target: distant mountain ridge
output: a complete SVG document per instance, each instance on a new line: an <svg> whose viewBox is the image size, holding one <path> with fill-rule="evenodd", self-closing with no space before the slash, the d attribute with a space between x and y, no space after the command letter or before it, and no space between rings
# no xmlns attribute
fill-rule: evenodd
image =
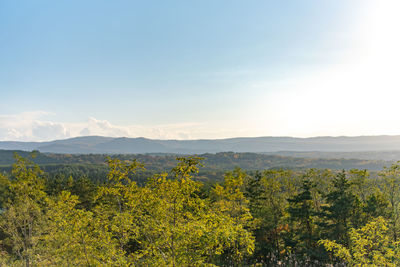
<svg viewBox="0 0 400 267"><path fill-rule="evenodd" d="M182 154L190 154L213 153L230 151L235 152L244 152L263 153L283 151L301 151L305 152L318 151L328 152L369 151L385 151L400 150L400 136L368 136L348 137L344 136L338 137L316 137L306 138L284 137L250 137L219 139L183 140L165 140L149 139L141 137L137 138L129 138L123 137L119 138L96 136L87 136L83 137L77 137L68 139L43 142L0 141L0 149L9 150L21 150L26 151L39 150L40 152L59 153L82 154L98 153L115 154L169 153Z"/></svg>

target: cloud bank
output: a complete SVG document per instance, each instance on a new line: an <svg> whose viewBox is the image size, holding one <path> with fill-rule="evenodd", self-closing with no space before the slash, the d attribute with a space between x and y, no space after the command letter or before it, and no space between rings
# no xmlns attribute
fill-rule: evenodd
<svg viewBox="0 0 400 267"><path fill-rule="evenodd" d="M45 141L70 138L80 136L90 136L92 135L114 137L143 137L155 139L177 139L181 140L188 139L200 139L205 138L209 139L230 137L250 134L243 131L228 129L222 129L206 123L185 123L154 125L116 125L106 120L101 120L91 117L84 122L78 123L57 122L47 119L55 114L45 111L34 111L16 114L6 115L0 115L0 141Z"/></svg>

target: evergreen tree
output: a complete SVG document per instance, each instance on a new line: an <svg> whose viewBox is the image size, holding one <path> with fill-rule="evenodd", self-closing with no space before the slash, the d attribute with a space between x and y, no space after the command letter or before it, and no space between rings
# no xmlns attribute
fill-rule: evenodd
<svg viewBox="0 0 400 267"><path fill-rule="evenodd" d="M314 186L310 180L305 176L302 181L301 191L293 197L288 199L289 204L288 211L293 226L291 232L293 233L291 242L294 247L295 253L301 257L304 258L316 255L316 239L314 231L315 230L314 219L315 213L311 191Z"/></svg>
<svg viewBox="0 0 400 267"><path fill-rule="evenodd" d="M349 239L348 232L352 225L352 218L358 214L359 210L359 204L356 197L353 192L350 191L350 183L347 178L344 169L332 180L333 186L332 191L326 194L326 205L322 207L322 212L319 214L323 216L321 226L324 228L325 236L332 240L344 245L349 245Z"/></svg>

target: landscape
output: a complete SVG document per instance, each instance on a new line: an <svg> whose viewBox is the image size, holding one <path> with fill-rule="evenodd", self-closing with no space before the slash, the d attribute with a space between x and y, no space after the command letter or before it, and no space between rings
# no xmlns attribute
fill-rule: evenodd
<svg viewBox="0 0 400 267"><path fill-rule="evenodd" d="M0 267L86 266L249 267L301 266L312 267L400 266L400 72L399 2L395 0L279 1L214 1L58 0L0 0Z"/></svg>
<svg viewBox="0 0 400 267"><path fill-rule="evenodd" d="M368 260L382 264L396 266L400 249L388 237L396 238L399 225L400 185L400 166L395 160L400 150L385 150L391 145L395 149L397 136L322 138L303 140L292 138L246 138L222 140L197 140L189 141L94 137L89 136L48 142L1 142L0 147L15 150L0 150L1 192L0 205L7 208L0 223L3 238L2 247L19 258L15 263L7 254L3 254L3 264L42 265L63 265L67 263L79 265L175 265L179 266L211 264L225 266L281 265L290 266L302 265L317 266L332 263L339 265L345 263L352 264ZM348 147L360 149L348 152L339 146L344 141ZM278 150L299 147L305 150L283 151ZM357 249L365 250L367 254L358 255ZM216 152L218 148L232 152Z"/></svg>

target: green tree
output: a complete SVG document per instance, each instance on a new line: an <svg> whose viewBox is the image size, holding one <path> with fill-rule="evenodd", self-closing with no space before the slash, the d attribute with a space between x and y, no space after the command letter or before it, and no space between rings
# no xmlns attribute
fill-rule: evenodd
<svg viewBox="0 0 400 267"><path fill-rule="evenodd" d="M7 202L3 207L3 211L0 216L0 228L7 237L2 244L10 247L12 251L18 258L20 263L28 267L29 266L35 265L35 256L38 250L38 244L44 228L45 219L44 208L46 205L47 197L44 191L44 182L41 177L43 174L39 167L28 160L15 155L16 161L13 165L12 172L13 179L8 181L9 187L9 198Z"/></svg>
<svg viewBox="0 0 400 267"><path fill-rule="evenodd" d="M171 173L172 177L168 177L167 173L156 175L149 180L144 187L137 186L131 179L131 175L135 173L137 169L143 166L137 162L122 162L118 160L109 160L110 172L108 176L110 182L100 188L97 198L97 204L93 214L102 214L108 230L119 245L119 249L125 251L126 259L130 264L138 265L163 266L197 266L210 263L228 249L233 250L238 257L252 252L254 245L250 232L246 230L238 216L237 210L232 206L221 209L207 199L201 196L200 183L193 180L193 175L198 172L201 158L196 157L179 157L177 166L172 169Z"/></svg>
<svg viewBox="0 0 400 267"><path fill-rule="evenodd" d="M350 184L346 176L345 171L341 171L333 180L333 188L326 196L326 201L327 205L322 206L322 211L320 214L323 218L320 224L325 230L325 234L331 239L335 240L341 244L348 245L349 241L348 231L352 225L352 220L358 211L358 205L357 198L350 189Z"/></svg>
<svg viewBox="0 0 400 267"><path fill-rule="evenodd" d="M314 186L310 180L304 177L302 182L301 191L293 197L288 199L289 204L288 211L293 227L292 231L294 234L294 240L292 240L295 246L295 251L302 257L308 256L312 256L314 251L316 250L316 240L314 230L315 227L314 222L315 211L314 208L312 195L311 191Z"/></svg>
<svg viewBox="0 0 400 267"><path fill-rule="evenodd" d="M97 205L93 210L98 216L102 216L107 224L109 229L117 241L121 250L128 250L128 244L131 240L136 238L138 231L137 221L140 220L140 216L142 216L140 208L141 188L137 186L136 182L132 180L132 176L136 174L137 170L144 169L144 165L135 160L131 161L121 161L117 159L108 159L109 168L108 179L108 183L99 187L98 192L95 198Z"/></svg>
<svg viewBox="0 0 400 267"><path fill-rule="evenodd" d="M43 235L40 250L41 265L52 266L123 266L127 264L124 255L124 251L121 250L113 236L111 231L107 231L108 226L104 221L101 215L97 216L93 212L82 209L78 209L77 206L79 204L78 197L70 194L70 192L64 191L55 199L49 201L47 216L46 233Z"/></svg>
<svg viewBox="0 0 400 267"><path fill-rule="evenodd" d="M255 229L253 230L256 242L254 256L257 261L270 262L277 258L279 259L281 255L286 253L282 235L289 228L285 220L287 216L286 211L288 195L292 194L287 189L290 181L293 180L294 175L291 171L279 170L268 170L261 173L259 171L256 175L248 177L246 184L246 197L249 201L249 208L255 222Z"/></svg>
<svg viewBox="0 0 400 267"><path fill-rule="evenodd" d="M391 234L392 234L395 241L398 241L399 224L400 216L400 162L396 162L398 163L393 164L389 167L384 167L383 171L380 174L383 180L383 192L389 202L390 218L389 224Z"/></svg>
<svg viewBox="0 0 400 267"><path fill-rule="evenodd" d="M365 217L366 217L368 221L372 219L372 218L376 218L381 216L385 218L390 218L390 211L389 207L390 203L389 202L383 193L377 188L375 192L369 195L366 200L363 210L366 215Z"/></svg>
<svg viewBox="0 0 400 267"><path fill-rule="evenodd" d="M370 191L370 174L368 170L364 170L352 169L349 172L349 181L351 185L351 189L364 205L365 201L366 202L368 195L372 192L368 192Z"/></svg>
<svg viewBox="0 0 400 267"><path fill-rule="evenodd" d="M250 232L255 226L254 221L249 208L249 201L244 194L244 182L247 174L239 168L235 168L235 170L231 172L227 172L224 177L224 182L222 186L217 184L211 193L211 198L213 202L213 207L215 211L226 217L226 225L230 227L229 232L227 227L227 233L237 235L236 241L234 238L231 243L226 243L226 247L223 254L224 260L229 262L231 264L237 264L244 256L252 254L254 250L254 238ZM228 240L226 237L224 241Z"/></svg>
<svg viewBox="0 0 400 267"><path fill-rule="evenodd" d="M357 229L352 228L349 232L350 240L349 246L345 246L334 241L328 240L321 240L318 242L325 247L327 251L332 252L334 256L338 258L351 266L399 266L400 262L400 248L398 242L393 242L390 238L388 231L389 229L386 221L381 217L379 217L374 219L361 228Z"/></svg>

